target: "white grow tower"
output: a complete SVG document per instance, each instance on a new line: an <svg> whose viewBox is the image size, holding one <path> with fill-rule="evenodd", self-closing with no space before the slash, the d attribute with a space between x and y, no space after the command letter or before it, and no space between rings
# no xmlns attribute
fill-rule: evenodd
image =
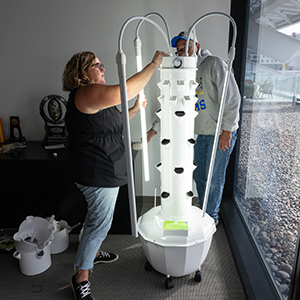
<svg viewBox="0 0 300 300"><path fill-rule="evenodd" d="M197 114L194 109L196 99L195 95L196 81L196 55L188 56L188 42L186 46L184 57L172 57L170 40L156 23L147 17L155 13L151 13L144 17L140 16L135 16L128 19L121 29L118 46L119 50L116 57L118 68L123 116L128 179L130 211L132 232L132 236L140 236L144 251L147 258L146 268L153 268L167 276L166 287L168 289L173 287L172 277L180 277L195 272L195 280L201 282L200 268L208 253L213 235L216 230L214 221L206 212L206 208L217 146L223 114L225 99L227 93L228 79L235 53L236 27L234 20L229 16L223 13L214 12L207 14L196 20L189 30L188 39L198 23L210 16L220 16L228 18L232 22L233 28L232 45L228 54L228 65L223 88L219 113L204 199L203 210L191 205L193 196L192 187L194 166L193 161L194 129L194 119ZM153 208L140 217L136 227L136 219L135 198L129 123L126 88L126 57L122 49L122 40L124 31L129 22L137 19L146 21L152 24L161 31L167 42L169 49L169 57L165 57L160 70L161 80L159 84L161 94L158 99L162 108L156 113L161 121L161 161L156 167L161 173L161 205ZM166 27L169 35L168 27L165 21Z"/></svg>
<svg viewBox="0 0 300 300"><path fill-rule="evenodd" d="M194 109L196 99L195 95L196 81L196 57L186 57L164 57L160 72L161 80L158 85L161 91L159 98L161 109L156 113L161 121L161 161L156 167L161 173L161 206L157 206L148 211L138 219L138 229L147 261L146 268L151 266L159 272L166 275L166 289L173 288L173 283L171 277L180 277L195 272L195 281L201 281L200 268L208 253L213 235L216 230L213 219L197 207L191 205L193 194L192 190L193 172L196 167L193 163L194 129L194 119L198 113Z"/></svg>

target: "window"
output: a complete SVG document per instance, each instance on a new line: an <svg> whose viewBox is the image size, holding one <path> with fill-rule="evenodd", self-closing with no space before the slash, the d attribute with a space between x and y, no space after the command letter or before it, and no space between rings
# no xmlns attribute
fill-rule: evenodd
<svg viewBox="0 0 300 300"><path fill-rule="evenodd" d="M243 100L242 121L240 131L240 140L237 176L236 201L246 225L259 252L273 283L282 299L288 299L294 263L300 216L300 144L299 140L300 126L300 52L300 41L296 38L300 33L300 24L296 32L287 36L281 33L279 29L284 27L284 21L292 17L284 6L290 1L280 1L280 11L287 17L279 22L277 16L272 19L272 9L279 9L273 5L262 10L257 1L250 1L250 16L249 33L245 79L245 88ZM286 51L279 50L281 45L290 48L290 56L286 58ZM300 16L300 2L298 1L294 12Z"/></svg>

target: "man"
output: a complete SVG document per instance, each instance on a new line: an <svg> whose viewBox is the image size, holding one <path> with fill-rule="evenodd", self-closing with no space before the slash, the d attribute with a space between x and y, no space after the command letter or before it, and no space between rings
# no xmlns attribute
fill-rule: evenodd
<svg viewBox="0 0 300 300"><path fill-rule="evenodd" d="M207 179L217 123L221 98L227 67L227 61L220 57L212 55L208 50L201 49L196 37L195 39L195 50L197 57L197 67L196 80L198 84L196 91L197 100L195 106L195 110L199 113L195 120L195 133L197 136L196 143L194 147L194 162L197 167L194 172L193 177L196 183L200 206L202 209ZM236 140L236 132L238 128L240 100L241 99L238 87L232 72L230 72L226 99L224 108L224 112L221 126L218 147L216 155L206 211L215 221L217 226L219 221L218 213L221 202L223 190L225 182L226 169ZM181 32L171 40L172 47L178 50L174 53L179 56L184 56L188 32ZM157 121L155 121L154 127L147 132L148 142L158 130ZM191 56L194 51L194 37L192 33L189 43L188 50L188 55Z"/></svg>

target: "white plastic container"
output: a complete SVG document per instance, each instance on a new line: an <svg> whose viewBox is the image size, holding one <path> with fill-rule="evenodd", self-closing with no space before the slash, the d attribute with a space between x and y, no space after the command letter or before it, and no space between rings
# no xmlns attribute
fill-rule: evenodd
<svg viewBox="0 0 300 300"><path fill-rule="evenodd" d="M63 220L59 221L56 221L54 215L50 216L52 217L47 217L46 219L50 224L54 226L54 237L50 247L51 249L51 254L57 254L62 252L66 250L69 246L69 233L75 228L81 224L80 222L75 225L71 227L69 226L67 222Z"/></svg>
<svg viewBox="0 0 300 300"><path fill-rule="evenodd" d="M60 253L66 250L69 246L69 234L71 230L71 228L66 221L62 220L61 221L57 221L57 230L55 230L54 234L54 238L52 243L51 244L50 248L51 250L51 254L55 254Z"/></svg>
<svg viewBox="0 0 300 300"><path fill-rule="evenodd" d="M192 273L200 269L202 264L206 257L210 247L213 235L216 230L214 220L207 214L202 218L202 211L197 207L192 206L189 215L178 223L184 222L186 227L178 229L167 229L165 224L171 220L160 212L162 207L158 206L153 208L140 217L138 221L138 228L143 248L147 259L153 268L159 272L168 276L179 277ZM176 219L172 221L176 224Z"/></svg>
<svg viewBox="0 0 300 300"><path fill-rule="evenodd" d="M47 270L51 265L51 258L50 247L53 237L54 227L47 221L43 218L30 216L27 216L25 220L21 224L18 232L14 234L15 246L16 250L13 255L13 256L19 260L20 269L23 274L30 276L34 275L39 274Z"/></svg>

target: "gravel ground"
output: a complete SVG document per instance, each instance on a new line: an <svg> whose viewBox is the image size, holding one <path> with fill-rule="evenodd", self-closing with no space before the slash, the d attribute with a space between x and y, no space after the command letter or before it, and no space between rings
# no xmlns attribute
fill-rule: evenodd
<svg viewBox="0 0 300 300"><path fill-rule="evenodd" d="M298 136L300 132L300 105L292 106L291 102L283 103L267 101L246 101L243 108L237 190L240 199L238 203L256 243L263 257L271 276L275 281L284 299L288 299L290 285L294 262L300 216L299 206L300 192L300 140Z"/></svg>

